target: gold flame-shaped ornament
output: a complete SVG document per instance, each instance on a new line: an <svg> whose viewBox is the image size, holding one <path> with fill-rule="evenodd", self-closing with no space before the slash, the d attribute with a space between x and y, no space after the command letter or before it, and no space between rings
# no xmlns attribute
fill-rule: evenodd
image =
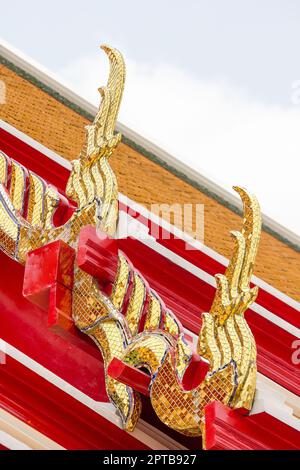
<svg viewBox="0 0 300 470"><path fill-rule="evenodd" d="M244 205L244 218L242 231L232 233L235 243L232 257L225 274L216 276L217 289L210 312L204 315L198 343L198 354L209 361L210 368L204 380L194 390L186 391L182 386L182 378L192 356L192 352L181 332L179 323L170 310L165 311L164 327L161 322L162 304L156 293L150 289L146 318L143 331L138 333L139 314L145 301L146 283L140 275L134 273L134 283L126 316L122 315L121 310L127 291L130 267L125 257L120 253L118 271L110 297L102 292L93 277L75 266L72 311L74 321L78 328L94 340L101 351L105 366L107 394L119 413L125 430L133 430L140 416L141 402L139 394L126 385L108 376L107 368L114 356L134 367L146 367L151 375L150 399L155 412L165 424L179 432L191 436L204 434L204 408L210 402L217 400L233 408L251 409L256 386L256 344L243 314L257 296L257 289L249 286L261 231L261 217L258 201L243 188L235 188L240 195ZM125 81L125 64L120 52L108 46L101 46L109 58L110 70L107 85L99 89L102 100L93 124L87 126L87 137L86 142L78 158L72 162L72 169L66 188L67 195L77 203L77 208L65 225L54 227L53 217L59 201L59 194L38 176L7 157L4 153L0 152L0 249L23 265L29 251L56 240L61 239L76 250L81 228L91 225L110 235L114 235L118 221L118 184L109 163L109 159L122 137L114 132ZM26 179L29 178L29 196L26 191ZM8 186L8 170L11 166L10 184Z"/></svg>

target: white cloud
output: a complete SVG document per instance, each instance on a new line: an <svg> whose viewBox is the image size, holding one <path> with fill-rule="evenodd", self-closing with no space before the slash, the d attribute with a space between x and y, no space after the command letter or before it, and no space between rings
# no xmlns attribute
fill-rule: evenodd
<svg viewBox="0 0 300 470"><path fill-rule="evenodd" d="M261 203L263 212L300 235L300 218L299 213L300 191L300 106L292 105L286 108L268 105L251 99L245 92L233 88L230 84L223 81L210 82L197 79L188 75L183 71L167 65L156 65L138 64L127 59L127 77L124 97L119 117L120 121L164 148L175 156L228 189L235 184L244 186L256 193ZM98 57L82 59L65 67L60 73L83 96L98 105L97 88L105 82L108 70L102 67L103 61Z"/></svg>

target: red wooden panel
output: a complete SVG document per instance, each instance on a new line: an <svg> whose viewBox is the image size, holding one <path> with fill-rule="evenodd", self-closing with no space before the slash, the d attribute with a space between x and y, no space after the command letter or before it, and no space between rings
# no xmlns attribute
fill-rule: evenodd
<svg viewBox="0 0 300 470"><path fill-rule="evenodd" d="M243 416L237 412L217 402L214 402L206 406L206 413L205 417L206 429L205 446L207 450L299 450L300 446L300 432L264 412L248 416Z"/></svg>

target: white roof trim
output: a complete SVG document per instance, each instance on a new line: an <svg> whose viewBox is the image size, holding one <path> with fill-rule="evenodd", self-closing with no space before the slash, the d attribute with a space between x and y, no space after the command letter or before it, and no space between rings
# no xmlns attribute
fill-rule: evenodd
<svg viewBox="0 0 300 470"><path fill-rule="evenodd" d="M60 78L30 57L26 55L22 52L5 41L4 39L0 38L0 55L40 81L61 95L87 112L92 114L96 114L96 107L85 99L79 96L76 92L71 89L71 87Z"/></svg>
<svg viewBox="0 0 300 470"><path fill-rule="evenodd" d="M11 450L66 450L62 446L57 443L28 424L22 421L17 417L3 409L0 409L0 443Z"/></svg>
<svg viewBox="0 0 300 470"><path fill-rule="evenodd" d="M241 208L241 203L239 198L221 186L205 176L199 173L155 144L151 142L123 124L119 122L117 124L117 130L135 143L154 155L160 160L171 167L175 170L183 174L192 181L204 187L236 208ZM0 38L0 55L1 55L57 92L63 97L92 115L96 114L97 108L91 103L83 98L74 91L61 79L41 65L15 48ZM268 216L263 213L263 223L270 229L294 245L300 246L300 236L291 231Z"/></svg>

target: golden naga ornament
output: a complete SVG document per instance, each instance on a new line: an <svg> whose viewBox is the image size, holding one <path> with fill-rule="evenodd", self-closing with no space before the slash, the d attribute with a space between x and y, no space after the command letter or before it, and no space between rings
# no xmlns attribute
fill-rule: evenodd
<svg viewBox="0 0 300 470"><path fill-rule="evenodd" d="M210 312L204 314L196 352L192 350L185 338L181 324L122 253L118 252L118 267L111 294L105 294L94 277L74 264L74 286L72 292L72 315L76 326L94 340L101 351L105 367L107 394L116 407L126 430L133 430L140 416L141 402L139 394L129 386L108 374L108 367L115 358L132 367L147 369L151 377L149 390L152 406L161 421L178 432L191 436L205 434L204 415L205 406L215 400L231 407L251 410L256 386L256 344L244 316L245 311L254 302L257 295L257 288L251 288L250 283L261 231L261 217L259 205L255 197L242 188L235 188L243 201L244 215L242 231L232 233L234 240L233 254L224 275L216 275L217 288ZM72 162L72 170L67 184L66 195L77 203L77 208L65 223L57 227L53 221L60 197L57 191L38 176L0 152L0 248L8 255L24 265L27 253L56 240L62 240L77 252L80 230L89 225L110 236L114 235L118 221L118 188L116 178L109 164L109 158L120 141L121 135L114 132L125 81L125 65L121 53L107 46L102 46L110 61L110 71L107 86L100 89L102 100L93 124L87 127L87 140L78 159ZM196 353L209 364L209 370L203 379L191 391L183 387L183 378ZM143 311L143 332L138 331ZM127 297L127 306L124 314L124 304ZM25 186L29 180L29 194ZM8 184L8 169L11 173ZM131 289L128 295L130 281Z"/></svg>

